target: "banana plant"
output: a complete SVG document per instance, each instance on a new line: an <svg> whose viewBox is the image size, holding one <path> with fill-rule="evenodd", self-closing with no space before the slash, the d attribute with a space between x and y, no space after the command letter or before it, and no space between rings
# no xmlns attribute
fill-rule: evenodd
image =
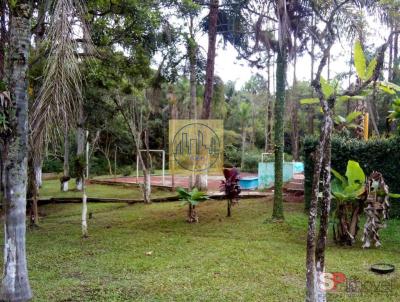
<svg viewBox="0 0 400 302"><path fill-rule="evenodd" d="M359 129L360 125L355 122L355 121L358 117L362 115L362 112L356 111L349 113L346 117L340 116L342 115L337 115L334 117L334 121L336 130L340 133L344 133L348 134L351 130Z"/></svg>
<svg viewBox="0 0 400 302"><path fill-rule="evenodd" d="M334 177L331 183L331 191L336 203L336 209L334 214L335 220L333 230L334 241L341 244L349 245L353 244L359 228L358 224L360 215L363 209L363 205L368 195L366 183L366 177L364 172L357 161L348 161L345 177L332 168L331 170Z"/></svg>
<svg viewBox="0 0 400 302"><path fill-rule="evenodd" d="M188 205L188 213L187 222L192 223L198 222L199 221L196 209L196 205L200 204L199 203L209 199L209 196L195 188L191 191L186 191L186 190L182 188L177 188L177 192L181 201L182 201L181 205Z"/></svg>
<svg viewBox="0 0 400 302"><path fill-rule="evenodd" d="M400 120L400 98L398 98L394 100L392 104L392 109L393 110L389 111L389 121L395 121ZM398 125L399 129L400 129L400 124L399 127Z"/></svg>

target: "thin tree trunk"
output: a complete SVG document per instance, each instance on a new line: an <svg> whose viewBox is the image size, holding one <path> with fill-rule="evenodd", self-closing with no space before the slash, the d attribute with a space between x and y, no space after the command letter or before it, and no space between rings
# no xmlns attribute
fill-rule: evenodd
<svg viewBox="0 0 400 302"><path fill-rule="evenodd" d="M264 152L268 152L269 148L269 130L270 115L269 111L271 110L270 106L271 101L270 100L270 85L271 81L270 76L270 68L271 70L270 61L270 56L268 53L267 70L267 78L268 76L267 85L267 93L266 104L265 123L265 143Z"/></svg>
<svg viewBox="0 0 400 302"><path fill-rule="evenodd" d="M197 119L197 96L196 87L197 83L196 78L196 61L197 46L194 35L193 30L193 16L190 16L190 29L189 27L190 35L190 39L188 43L189 62L190 66L189 68L190 72L190 94L191 104L189 113L189 119Z"/></svg>
<svg viewBox="0 0 400 302"><path fill-rule="evenodd" d="M231 216L232 200L228 199L227 200L227 217L231 217Z"/></svg>
<svg viewBox="0 0 400 302"><path fill-rule="evenodd" d="M313 106L310 105L307 110L308 128L308 134L310 135L314 135L314 110ZM315 55L315 42L313 38L311 36L311 51L310 55L311 63L311 69L310 82L312 82L314 78ZM312 19L312 23L314 27L315 25L315 18L313 15ZM312 90L311 95L311 97L314 97L314 90Z"/></svg>
<svg viewBox="0 0 400 302"><path fill-rule="evenodd" d="M42 186L42 165L43 163L42 156L35 156L34 159L33 167L35 176L35 180L38 188L41 188Z"/></svg>
<svg viewBox="0 0 400 302"><path fill-rule="evenodd" d="M264 152L268 152L269 146L269 114L270 106L269 95L266 100L266 105L265 122L265 128L264 132L265 138L264 148Z"/></svg>
<svg viewBox="0 0 400 302"><path fill-rule="evenodd" d="M69 153L70 149L69 142L69 135L68 128L66 125L65 129L64 138L64 150L63 169L63 177L61 183L61 189L63 192L67 192L69 190L68 186L70 177L69 168Z"/></svg>
<svg viewBox="0 0 400 302"><path fill-rule="evenodd" d="M328 125L328 130L327 138L325 143L324 152L324 158L322 166L322 183L323 191L321 211L320 220L320 225L318 237L315 252L315 258L316 262L315 266L317 277L325 272L325 250L327 239L327 235L329 223L329 215L331 203L331 173L330 169L331 163L331 135L333 127L333 122L331 117L327 119ZM321 290L320 286L317 286L317 301L321 302L326 301L326 291Z"/></svg>
<svg viewBox="0 0 400 302"><path fill-rule="evenodd" d="M241 150L242 148L241 153L241 168L243 171L244 167L244 162L245 152L246 138L246 134L244 125L243 124L242 126L242 143ZM244 120L243 123L244 124Z"/></svg>
<svg viewBox="0 0 400 302"><path fill-rule="evenodd" d="M274 110L275 106L274 102L270 101L270 106L268 114L269 124L269 131L268 129L269 135L269 146L268 150L273 150L273 143L274 121Z"/></svg>
<svg viewBox="0 0 400 302"><path fill-rule="evenodd" d="M389 54L388 71L388 77L389 81L392 81L393 79L393 46L393 41L394 43L392 36L390 41L389 48ZM393 28L391 28L391 31L393 31Z"/></svg>
<svg viewBox="0 0 400 302"><path fill-rule="evenodd" d="M274 195L274 201L272 219L284 219L283 210L283 163L284 141L284 121L285 99L286 70L287 58L285 46L281 46L283 47L278 51L276 77L276 93L275 116L275 170Z"/></svg>
<svg viewBox="0 0 400 302"><path fill-rule="evenodd" d="M83 158L85 150L85 137L84 122L84 118L83 105L81 104L79 109L79 113L78 124L76 135L77 143L77 150L76 154L77 158ZM79 192L83 190L83 178L79 176L77 176L76 181L76 188Z"/></svg>
<svg viewBox="0 0 400 302"><path fill-rule="evenodd" d="M82 226L81 224L82 230L82 234L83 238L87 238L88 236L87 216L87 198L86 191L86 187L83 183L83 187L82 189L83 193L82 198ZM82 184L84 181L84 175L82 178Z"/></svg>
<svg viewBox="0 0 400 302"><path fill-rule="evenodd" d="M5 179L5 163L7 156L6 156L8 152L8 143L6 142L0 142L0 202L3 206L4 202L3 199L4 199Z"/></svg>
<svg viewBox="0 0 400 302"><path fill-rule="evenodd" d="M398 50L399 46L399 33L397 32L394 36L393 55L394 60L393 65L393 77L392 81L398 81L400 77L400 71L399 67L400 61ZM400 28L400 27L398 24L396 30L398 31Z"/></svg>
<svg viewBox="0 0 400 302"><path fill-rule="evenodd" d="M6 48L6 44L8 39L7 25L6 16L6 2L5 0L1 0L0 7L0 81L1 79L2 81L5 76L5 59L6 51L5 53Z"/></svg>
<svg viewBox="0 0 400 302"><path fill-rule="evenodd" d="M30 40L31 36L30 29L31 10L30 1L17 1L11 12L10 43L10 90L15 109L16 125L14 129L14 139L10 142L5 167L5 191L4 214L4 252L3 275L0 293L0 301L27 301L33 298L28 277L25 242L26 228L26 196L27 174L28 140L28 85L27 76L29 57Z"/></svg>
<svg viewBox="0 0 400 302"><path fill-rule="evenodd" d="M317 269L316 256L316 232L317 224L316 226L318 207L318 202L320 178L322 168L324 168L324 184L323 203L324 211L327 211L329 205L326 200L327 196L325 196L326 187L328 187L326 183L329 177L325 175L331 171L329 166L327 170L327 160L324 159L324 155L327 150L327 145L330 140L333 125L331 115L330 113L324 116L320 137L320 142L314 156L314 169L312 191L312 195L311 199L309 217L307 238L306 265L307 270L306 274L307 280L307 289L306 302L315 302L319 296L318 276L318 272L321 272L322 267L322 263L319 263L319 267ZM322 242L321 240L318 250L319 260L322 261L321 254L323 255L323 250L321 253ZM322 231L320 230L321 234L323 235Z"/></svg>
<svg viewBox="0 0 400 302"><path fill-rule="evenodd" d="M38 197L38 189L39 189L38 185L36 181L36 177L34 168L34 164L35 158L31 158L35 155L33 153L29 153L31 154L28 154L28 179L27 194L27 198L31 200L29 207L29 214L30 226L33 227L37 227L39 223L39 218L37 201Z"/></svg>
<svg viewBox="0 0 400 302"><path fill-rule="evenodd" d="M197 120L197 92L196 69L196 60L197 46L194 35L193 20L193 16L190 16L190 24L189 29L190 35L190 39L188 43L189 65L190 65L189 69L190 73L190 104L189 119ZM196 183L196 176L194 172L189 175L189 189L191 190L195 187Z"/></svg>
<svg viewBox="0 0 400 302"><path fill-rule="evenodd" d="M291 111L291 123L290 123L292 127L291 135L292 155L294 160L297 161L299 160L299 128L298 113L299 105L298 101L295 96L297 84L296 74L297 62L297 56L295 52L294 56L293 67L293 80L291 98L291 104L292 102ZM294 48L296 52L296 41L295 39Z"/></svg>

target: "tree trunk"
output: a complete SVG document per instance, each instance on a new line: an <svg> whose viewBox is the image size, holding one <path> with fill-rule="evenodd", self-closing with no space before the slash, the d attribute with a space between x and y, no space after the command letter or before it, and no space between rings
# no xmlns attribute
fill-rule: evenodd
<svg viewBox="0 0 400 302"><path fill-rule="evenodd" d="M218 20L218 16L219 0L211 0L210 5L209 19L208 44L208 48L206 70L205 89L202 112L201 119L209 119L211 114L211 103L213 95L214 72L216 51L217 24ZM197 174L196 177L196 186L199 190L203 191L207 191L208 185L207 174Z"/></svg>
<svg viewBox="0 0 400 302"><path fill-rule="evenodd" d="M333 122L331 117L327 119L328 125L328 133L324 149L324 157L321 174L322 174L322 184L323 190L321 206L320 225L318 237L315 252L315 259L316 261L315 266L317 277L321 276L325 271L325 250L327 239L327 235L329 223L329 215L331 203L331 135L333 127ZM317 301L324 302L326 301L326 292L317 285Z"/></svg>
<svg viewBox="0 0 400 302"><path fill-rule="evenodd" d="M214 69L215 65L216 47L217 28L218 16L219 0L210 0L210 8L208 24L208 49L206 70L205 89L202 115L202 119L209 119L210 117L211 103L213 95Z"/></svg>
<svg viewBox="0 0 400 302"><path fill-rule="evenodd" d="M231 217L231 216L232 200L228 199L227 200L227 217Z"/></svg>
<svg viewBox="0 0 400 302"><path fill-rule="evenodd" d="M298 112L299 106L298 101L293 98L292 100L291 121L292 129L291 138L292 152L293 160L298 161L299 159L299 129Z"/></svg>
<svg viewBox="0 0 400 302"><path fill-rule="evenodd" d="M391 37L389 47L389 54L388 71L388 77L389 81L392 81L393 79L393 46L393 37ZM391 31L393 31L393 28L391 28Z"/></svg>
<svg viewBox="0 0 400 302"><path fill-rule="evenodd" d="M8 142L0 142L0 202L3 206L4 203L3 198L4 200L5 182L5 163L7 158L8 150Z"/></svg>
<svg viewBox="0 0 400 302"><path fill-rule="evenodd" d="M265 139L264 148L264 152L268 152L269 148L269 112L270 108L269 103L269 97L268 95L266 102L266 106L265 123L265 127L264 131Z"/></svg>
<svg viewBox="0 0 400 302"><path fill-rule="evenodd" d="M189 223L197 223L199 221L196 209L195 210L195 205L189 204L188 212L188 216L187 221Z"/></svg>
<svg viewBox="0 0 400 302"><path fill-rule="evenodd" d="M245 150L246 140L246 135L244 125L242 125L242 143L241 150L242 148L241 153L241 168L243 171L244 167ZM244 124L244 121L243 122Z"/></svg>
<svg viewBox="0 0 400 302"><path fill-rule="evenodd" d="M10 90L15 109L15 119L14 138L10 143L7 158L5 164L5 191L4 214L4 252L3 275L0 294L0 301L27 301L33 298L29 283L27 267L25 242L26 228L26 196L27 174L28 136L28 87L27 74L29 58L30 38L31 38L30 27L31 12L30 1L17 1L11 12L10 43Z"/></svg>
<svg viewBox="0 0 400 302"><path fill-rule="evenodd" d="M275 171L274 194L274 201L272 219L284 219L283 210L283 163L284 141L284 121L285 99L286 70L287 60L286 49L285 51L283 45L282 48L278 51L276 77L276 93L275 116L275 146L274 150L275 154Z"/></svg>
<svg viewBox="0 0 400 302"><path fill-rule="evenodd" d="M39 187L36 181L36 176L34 168L34 164L35 158L31 158L35 155L31 152L28 156L28 175L27 198L31 200L30 204L29 205L29 213L30 227L34 227L38 226L39 222L38 206L37 203Z"/></svg>
<svg viewBox="0 0 400 302"><path fill-rule="evenodd" d="M87 238L88 236L87 215L87 197L85 187L85 185L83 185L83 189L82 204L82 236L83 238ZM84 180L82 176L82 178L82 183Z"/></svg>
<svg viewBox="0 0 400 302"><path fill-rule="evenodd" d="M1 79L2 81L5 76L5 58L6 54L5 49L6 51L6 45L8 38L8 34L7 30L8 26L6 19L6 1L2 0L0 4L0 81Z"/></svg>
<svg viewBox="0 0 400 302"><path fill-rule="evenodd" d="M393 65L393 72L392 77L393 77L392 81L395 82L397 82L400 78L400 71L399 67L400 61L398 50L399 46L399 33L397 32L394 36L393 55L394 60ZM396 30L399 31L400 27L398 24Z"/></svg>
<svg viewBox="0 0 400 302"><path fill-rule="evenodd" d="M323 176L323 214L328 212L330 205L330 184L328 184L330 169L330 155L326 154L329 158L325 158L325 153L330 145L331 136L333 124L331 111L324 109L326 111L322 125L319 144L314 156L314 169L311 202L310 207L307 238L306 265L307 270L306 274L307 280L307 288L306 301L309 302L321 301L317 299L324 296L321 293L321 289L318 284L319 273L323 272L324 268L324 263L323 259L325 242L326 242L326 230L328 222L328 217L321 217L321 221L320 234L318 240L318 248L316 249L316 224L318 208L318 201L321 170L324 169ZM324 108L328 108L326 101Z"/></svg>
<svg viewBox="0 0 400 302"><path fill-rule="evenodd" d="M143 186L143 190L144 202L147 203L151 203L151 197L150 199L151 193L151 175L150 171L146 168L143 168L143 180L144 178Z"/></svg>
<svg viewBox="0 0 400 302"><path fill-rule="evenodd" d="M64 139L64 150L63 169L63 177L61 183L61 189L63 192L67 192L69 190L68 186L68 182L70 178L69 167L69 153L70 149L69 142L69 134L67 125L65 128Z"/></svg>
<svg viewBox="0 0 400 302"><path fill-rule="evenodd" d="M197 92L196 69L196 61L197 45L195 40L194 33L193 16L190 16L190 27L189 25L190 38L188 42L189 65L190 79L190 102L189 119L197 120ZM189 189L192 190L196 185L196 177L195 173L189 174Z"/></svg>
<svg viewBox="0 0 400 302"><path fill-rule="evenodd" d="M37 157L35 155L33 166L35 177L35 181L38 188L41 188L42 186L42 166L43 162L41 156Z"/></svg>
<svg viewBox="0 0 400 302"><path fill-rule="evenodd" d="M299 103L297 99L296 98L296 93L297 81L296 76L297 60L297 56L295 52L294 56L293 67L293 80L291 98L291 122L292 128L291 135L292 155L294 160L297 161L299 160L299 124L298 117ZM294 44L294 48L296 52L296 49L297 45L295 40Z"/></svg>
<svg viewBox="0 0 400 302"><path fill-rule="evenodd" d="M76 135L77 143L77 152L76 154L77 158L81 158L84 156L85 148L85 137L84 122L84 118L83 105L80 105L79 111L79 115L77 131ZM76 181L76 188L79 192L83 190L83 178L79 176L77 176Z"/></svg>
<svg viewBox="0 0 400 302"><path fill-rule="evenodd" d="M189 63L190 67L189 66L190 74L190 96L191 102L189 114L189 119L197 119L197 96L196 87L197 83L196 78L196 61L197 46L194 35L193 30L193 16L190 16L190 29L189 27L190 34L190 38L188 44Z"/></svg>

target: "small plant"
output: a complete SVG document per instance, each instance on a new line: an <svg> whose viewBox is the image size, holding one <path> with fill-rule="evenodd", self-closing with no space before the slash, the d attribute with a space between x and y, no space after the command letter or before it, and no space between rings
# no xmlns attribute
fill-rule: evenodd
<svg viewBox="0 0 400 302"><path fill-rule="evenodd" d="M331 186L331 191L336 201L336 208L334 216L336 221L336 228L333 229L333 235L336 242L343 244L352 245L354 241L359 228L358 226L359 216L363 208L363 204L367 197L366 177L364 172L357 162L350 160L348 162L345 176L343 176L335 170L331 169L332 172L335 177L332 181Z"/></svg>
<svg viewBox="0 0 400 302"><path fill-rule="evenodd" d="M235 168L224 168L223 171L225 179L225 181L221 181L221 183L220 188L221 192L225 192L225 194L227 201L227 217L231 217L231 210L232 204L238 203L239 199L239 195L241 191L240 187L239 182L240 179L238 170Z"/></svg>
<svg viewBox="0 0 400 302"><path fill-rule="evenodd" d="M333 169L331 169L332 173L335 177L332 181L331 186L331 191L336 203L336 209L334 215L336 221L333 230L333 234L335 242L343 244L352 245L355 241L356 236L359 229L359 220L360 214L364 211L367 219L364 228L363 238L362 239L364 248L368 248L373 241L377 247L381 245L378 232L380 229L385 227L384 220L388 218L389 201L389 197L395 198L400 197L400 195L389 193L389 188L385 183L381 173L373 171L367 180L364 172L357 161L348 161L345 177ZM374 194L373 198L368 198L370 194Z"/></svg>
<svg viewBox="0 0 400 302"><path fill-rule="evenodd" d="M177 188L177 192L182 202L182 206L188 204L188 213L187 222L190 223L197 223L199 219L195 208L199 203L209 199L209 196L195 188L191 191L187 191L182 188Z"/></svg>

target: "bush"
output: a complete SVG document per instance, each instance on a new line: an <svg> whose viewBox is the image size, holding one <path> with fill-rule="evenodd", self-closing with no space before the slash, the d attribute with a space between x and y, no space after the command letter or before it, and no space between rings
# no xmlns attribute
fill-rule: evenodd
<svg viewBox="0 0 400 302"><path fill-rule="evenodd" d="M63 171L63 163L60 159L54 158L45 158L43 162L43 166L42 167L43 173L59 173Z"/></svg>
<svg viewBox="0 0 400 302"><path fill-rule="evenodd" d="M125 166L121 167L117 169L119 175L120 174L124 176L128 176L132 175L133 171L133 168L130 166Z"/></svg>
<svg viewBox="0 0 400 302"><path fill-rule="evenodd" d="M359 162L367 176L373 171L377 171L382 173L386 183L392 193L400 193L400 137L394 137L387 139L372 139L368 141L364 141L353 139L348 139L334 136L332 140L332 167L341 173L344 174L348 160L354 160ZM308 210L311 198L312 182L314 165L312 155L316 148L318 141L315 137L307 137L304 142L305 172L305 205ZM392 217L400 218L400 201L391 199L391 208L389 215Z"/></svg>
<svg viewBox="0 0 400 302"><path fill-rule="evenodd" d="M235 167L240 167L241 161L241 150L238 148L232 145L226 145L224 148L224 162Z"/></svg>
<svg viewBox="0 0 400 302"><path fill-rule="evenodd" d="M245 152L244 162L244 166L242 170L244 172L257 172L258 170L258 164L261 160L261 154L257 152L258 153L252 152Z"/></svg>

